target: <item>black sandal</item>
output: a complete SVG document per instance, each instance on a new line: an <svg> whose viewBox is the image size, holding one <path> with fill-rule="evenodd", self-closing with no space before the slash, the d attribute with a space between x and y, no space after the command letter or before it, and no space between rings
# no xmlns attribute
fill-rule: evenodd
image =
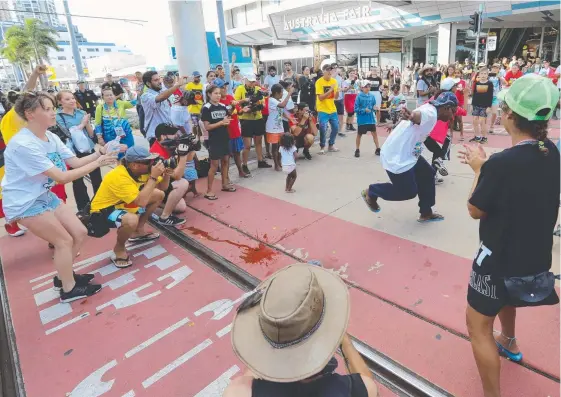
<svg viewBox="0 0 561 397"><path fill-rule="evenodd" d="M206 194L205 193L204 198L208 200L213 201L217 200L219 198L215 195L212 195Z"/></svg>
<svg viewBox="0 0 561 397"><path fill-rule="evenodd" d="M130 260L130 256L125 257L127 258L117 258L119 257L111 258L111 259L113 263L117 268L122 269L127 268L132 266L132 261ZM125 263L124 265L120 265L117 263L121 262L119 263Z"/></svg>

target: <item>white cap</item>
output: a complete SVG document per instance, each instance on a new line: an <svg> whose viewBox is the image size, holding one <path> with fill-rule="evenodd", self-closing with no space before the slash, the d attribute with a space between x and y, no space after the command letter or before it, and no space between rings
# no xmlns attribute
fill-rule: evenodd
<svg viewBox="0 0 561 397"><path fill-rule="evenodd" d="M446 91L450 91L457 83L453 78L449 77L447 77L441 82L440 86L441 90Z"/></svg>
<svg viewBox="0 0 561 397"><path fill-rule="evenodd" d="M364 79L366 80L361 80L360 83L360 87L363 88L367 86L371 85L371 81Z"/></svg>
<svg viewBox="0 0 561 397"><path fill-rule="evenodd" d="M255 75L251 74L247 76L246 77L247 81L251 82L255 82L257 81Z"/></svg>

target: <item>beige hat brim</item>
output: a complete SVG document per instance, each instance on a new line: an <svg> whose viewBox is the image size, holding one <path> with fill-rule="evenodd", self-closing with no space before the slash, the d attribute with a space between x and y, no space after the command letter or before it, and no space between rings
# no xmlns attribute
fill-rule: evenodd
<svg viewBox="0 0 561 397"><path fill-rule="evenodd" d="M331 271L319 267L302 264L290 265L293 266L306 266L314 273L319 284L324 292L325 306L323 321L317 330L307 339L297 344L283 348L274 348L264 337L260 327L259 318L260 304L236 314L233 322L232 335L232 344L235 353L246 366L258 377L265 380L284 383L298 381L319 373L327 364L339 346L347 328L350 313L349 296L347 287L340 277ZM261 284L258 288L265 287L284 268L276 272Z"/></svg>

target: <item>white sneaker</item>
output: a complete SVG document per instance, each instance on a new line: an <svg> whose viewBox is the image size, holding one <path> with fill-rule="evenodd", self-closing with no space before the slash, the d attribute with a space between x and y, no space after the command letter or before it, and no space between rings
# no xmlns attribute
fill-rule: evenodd
<svg viewBox="0 0 561 397"><path fill-rule="evenodd" d="M325 154L325 150L323 149L322 149L317 153L320 155L324 155Z"/></svg>
<svg viewBox="0 0 561 397"><path fill-rule="evenodd" d="M444 179L437 176L435 178L435 185L439 185L444 183Z"/></svg>

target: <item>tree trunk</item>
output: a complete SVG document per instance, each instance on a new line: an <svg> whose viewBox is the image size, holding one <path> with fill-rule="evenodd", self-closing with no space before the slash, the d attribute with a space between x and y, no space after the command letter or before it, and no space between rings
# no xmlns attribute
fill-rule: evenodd
<svg viewBox="0 0 561 397"><path fill-rule="evenodd" d="M41 74L39 77L39 81L41 85L41 89L45 92L48 88L48 80L45 74ZM33 47L35 52L36 64L36 65L40 65L43 64L42 60L35 45Z"/></svg>

